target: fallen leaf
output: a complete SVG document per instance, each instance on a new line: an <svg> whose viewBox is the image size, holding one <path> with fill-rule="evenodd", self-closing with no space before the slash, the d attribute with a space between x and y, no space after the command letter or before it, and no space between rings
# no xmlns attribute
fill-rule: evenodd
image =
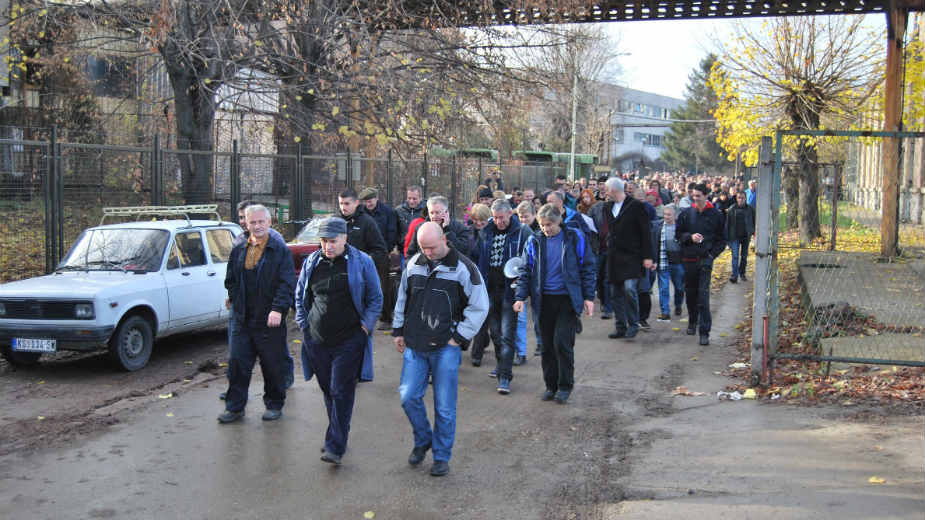
<svg viewBox="0 0 925 520"><path fill-rule="evenodd" d="M44 420L45 418L46 417L39 415L41 416L37 416L37 420L40 421Z"/></svg>
<svg viewBox="0 0 925 520"><path fill-rule="evenodd" d="M756 399L757 395L754 389L750 388L746 389L743 395L743 398L748 399Z"/></svg>
<svg viewBox="0 0 925 520"><path fill-rule="evenodd" d="M868 483L875 484L883 484L887 481L885 479L880 477L874 476L873 476L868 479Z"/></svg>
<svg viewBox="0 0 925 520"><path fill-rule="evenodd" d="M41 385L45 384L45 381L44 380L40 380L35 384Z"/></svg>
<svg viewBox="0 0 925 520"><path fill-rule="evenodd" d="M184 361L184 365L191 365L194 363L191 361Z"/></svg>
<svg viewBox="0 0 925 520"><path fill-rule="evenodd" d="M680 322L684 323L688 322L688 319L687 318L683 318L679 320Z"/></svg>
<svg viewBox="0 0 925 520"><path fill-rule="evenodd" d="M294 344L301 344L303 340L295 339L293 341Z"/></svg>
<svg viewBox="0 0 925 520"><path fill-rule="evenodd" d="M727 337L727 333L723 332L725 333L720 333L720 337Z"/></svg>
<svg viewBox="0 0 925 520"><path fill-rule="evenodd" d="M697 361L700 359L696 356L693 357L689 359L692 361Z"/></svg>
<svg viewBox="0 0 925 520"><path fill-rule="evenodd" d="M219 367L224 368L228 366L229 365L225 362L222 362L218 364Z"/></svg>
<svg viewBox="0 0 925 520"><path fill-rule="evenodd" d="M167 412L166 415L168 417L174 417L174 413L172 412Z"/></svg>
<svg viewBox="0 0 925 520"><path fill-rule="evenodd" d="M701 396L706 394L703 392L693 392L689 390L683 386L679 386L674 389L671 393L671 395L692 396Z"/></svg>
<svg viewBox="0 0 925 520"><path fill-rule="evenodd" d="M366 520L372 519L375 517L375 513L372 511L368 511L364 513L364 519L368 519Z"/></svg>
<svg viewBox="0 0 925 520"><path fill-rule="evenodd" d="M160 399L168 399L173 397L174 396L173 393L168 393L164 394L159 394L158 397Z"/></svg>
<svg viewBox="0 0 925 520"><path fill-rule="evenodd" d="M676 332L680 331L680 328L676 327L675 327L671 329L675 332Z"/></svg>

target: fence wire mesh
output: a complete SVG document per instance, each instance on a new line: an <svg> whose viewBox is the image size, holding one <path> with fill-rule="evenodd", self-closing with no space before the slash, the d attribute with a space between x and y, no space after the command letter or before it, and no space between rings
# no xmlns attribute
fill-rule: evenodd
<svg viewBox="0 0 925 520"><path fill-rule="evenodd" d="M798 164L782 161L782 203L778 209L779 321L775 358L824 363L824 370L843 370L856 364L925 366L925 231L923 211L925 161L922 137L905 137L899 175L899 257L881 259L882 195L884 168L880 161L883 138L851 136L841 141L835 161L817 163L817 196L811 201L818 216L819 227L810 234L816 237L808 241L806 230L810 228L804 220L808 202L787 189L789 174L801 179L812 178ZM798 189L806 190L805 181Z"/></svg>

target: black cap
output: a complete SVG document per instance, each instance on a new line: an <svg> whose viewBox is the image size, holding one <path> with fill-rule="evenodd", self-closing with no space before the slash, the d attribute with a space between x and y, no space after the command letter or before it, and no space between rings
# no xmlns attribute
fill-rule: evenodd
<svg viewBox="0 0 925 520"><path fill-rule="evenodd" d="M317 235L321 238L335 238L339 235L343 235L347 234L347 224L344 219L337 217L329 217L322 221L319 226Z"/></svg>
<svg viewBox="0 0 925 520"><path fill-rule="evenodd" d="M482 188L478 193L478 197L481 198L494 198L492 190L489 188Z"/></svg>

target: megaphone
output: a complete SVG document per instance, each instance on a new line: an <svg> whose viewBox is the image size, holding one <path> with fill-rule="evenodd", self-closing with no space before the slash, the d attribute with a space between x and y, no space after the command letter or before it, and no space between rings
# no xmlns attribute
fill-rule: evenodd
<svg viewBox="0 0 925 520"><path fill-rule="evenodd" d="M503 272L505 277L511 279L515 279L519 277L519 269L523 266L524 262L523 258L519 256L514 256L508 260L505 264L503 268Z"/></svg>

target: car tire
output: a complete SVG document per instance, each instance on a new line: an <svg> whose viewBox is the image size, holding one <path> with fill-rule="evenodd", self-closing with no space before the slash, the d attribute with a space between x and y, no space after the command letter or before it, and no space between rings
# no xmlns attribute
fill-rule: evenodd
<svg viewBox="0 0 925 520"><path fill-rule="evenodd" d="M147 319L137 315L124 318L109 341L109 355L116 366L125 371L137 371L146 365L151 355L153 343L153 334L151 325Z"/></svg>
<svg viewBox="0 0 925 520"><path fill-rule="evenodd" d="M38 363L42 353L34 352L19 352L13 351L11 345L3 345L0 349L0 354L11 364L15 366L34 366Z"/></svg>

